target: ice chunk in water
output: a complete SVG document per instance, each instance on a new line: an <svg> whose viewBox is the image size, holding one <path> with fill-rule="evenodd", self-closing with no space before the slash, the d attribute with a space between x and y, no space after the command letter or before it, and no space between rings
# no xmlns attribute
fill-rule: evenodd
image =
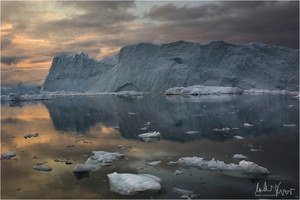
<svg viewBox="0 0 300 200"><path fill-rule="evenodd" d="M125 157L124 156L124 154L121 154L116 152L110 153L112 152L100 151L92 151L92 152L94 155L87 159L87 161L83 164L78 164L74 167L73 172L77 173L79 172L83 172L94 171L99 169L103 166L107 166L111 165L114 160Z"/></svg>
<svg viewBox="0 0 300 200"><path fill-rule="evenodd" d="M158 164L162 161L155 161L151 162L148 162L147 165L153 166Z"/></svg>
<svg viewBox="0 0 300 200"><path fill-rule="evenodd" d="M25 134L24 137L25 139L33 137L36 137L40 134L36 133L33 133L35 134L27 133L29 134Z"/></svg>
<svg viewBox="0 0 300 200"><path fill-rule="evenodd" d="M236 139L246 139L244 137L236 135L236 136L233 137Z"/></svg>
<svg viewBox="0 0 300 200"><path fill-rule="evenodd" d="M9 160L11 158L16 156L16 153L12 152L8 152L1 155L1 160L4 159Z"/></svg>
<svg viewBox="0 0 300 200"><path fill-rule="evenodd" d="M232 158L237 159L247 159L248 157L241 154L236 154L232 156L234 157Z"/></svg>
<svg viewBox="0 0 300 200"><path fill-rule="evenodd" d="M239 165L232 163L227 164L222 161L211 159L213 160L204 160L204 158L203 158L195 156L193 157L185 157L178 159L178 163L182 165L188 166L201 168L204 169L217 170L238 171L253 174L267 174L271 173L267 169L256 164L252 162L243 160L239 162Z"/></svg>
<svg viewBox="0 0 300 200"><path fill-rule="evenodd" d="M204 158L203 158L195 156L193 157L185 157L178 159L177 163L178 162L180 164L189 166L193 167L197 167L205 169L218 170L240 170L240 167L237 165L232 163L228 164L224 163L223 161L215 160L216 159L208 160L204 160Z"/></svg>
<svg viewBox="0 0 300 200"><path fill-rule="evenodd" d="M140 134L137 136L140 138L156 138L161 137L161 136L160 132L154 131L155 132L151 132Z"/></svg>
<svg viewBox="0 0 300 200"><path fill-rule="evenodd" d="M252 162L243 160L239 162L239 166L245 171L243 172L250 173L263 174L267 174L271 173L267 169L256 164Z"/></svg>
<svg viewBox="0 0 300 200"><path fill-rule="evenodd" d="M114 172L107 175L109 179L110 185L110 190L117 193L124 195L132 195L136 193L136 192L145 191L159 191L161 188L161 184L160 186L161 179L155 176L148 174L138 174L122 173L118 173Z"/></svg>
<svg viewBox="0 0 300 200"><path fill-rule="evenodd" d="M48 172L52 171L52 168L50 166L42 165L37 165L32 168L38 171L43 171Z"/></svg>
<svg viewBox="0 0 300 200"><path fill-rule="evenodd" d="M254 124L244 123L244 127L252 127L253 125Z"/></svg>

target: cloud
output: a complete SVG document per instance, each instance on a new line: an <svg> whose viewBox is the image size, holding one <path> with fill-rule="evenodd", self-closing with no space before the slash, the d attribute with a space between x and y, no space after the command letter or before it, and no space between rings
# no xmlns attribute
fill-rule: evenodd
<svg viewBox="0 0 300 200"><path fill-rule="evenodd" d="M9 65L16 64L27 58L29 57L23 56L18 56L20 57L16 56L1 56L1 63Z"/></svg>
<svg viewBox="0 0 300 200"><path fill-rule="evenodd" d="M152 27L153 31L158 31L156 34L171 33L172 38L185 39L187 37L193 41L204 42L215 40L223 40L234 43L246 43L256 41L276 45L282 45L295 48L299 48L299 2L245 2L221 2L205 3L196 7L189 7L185 6L179 7L172 3L168 3L164 5L152 7L148 12L144 14L145 18L161 22L157 25Z"/></svg>

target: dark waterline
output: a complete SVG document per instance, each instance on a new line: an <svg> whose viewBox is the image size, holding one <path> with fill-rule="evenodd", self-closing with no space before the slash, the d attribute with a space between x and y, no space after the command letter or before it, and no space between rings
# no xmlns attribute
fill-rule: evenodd
<svg viewBox="0 0 300 200"><path fill-rule="evenodd" d="M274 194L260 194L266 196L255 196L255 191L257 184L262 185L265 181L270 185L275 185L282 181L281 187L285 189L296 188L291 195L277 196L277 198L297 198L299 191L299 100L287 95L262 95L183 97L173 96L147 95L140 98L111 96L102 96L88 97L80 96L57 98L51 101L41 102L17 103L2 105L1 121L1 144L2 152L13 151L18 154L14 159L1 161L1 198L166 198L179 198L181 195L173 191L173 187L191 190L198 194L197 198L263 198ZM176 161L179 157L198 156L208 159L216 158L230 164L239 162L231 157L237 153L248 156L249 160L269 169L273 174L267 177L253 176L242 176L232 173L221 171L202 170L178 165L168 165L168 161ZM160 193L145 192L130 196L124 196L110 191L107 175L112 172L127 173L149 173L162 178L162 189ZM100 150L124 153L126 158L114 162L111 166L80 176L75 176L72 171L76 163L84 163L87 158L81 155L91 155L92 150ZM144 142L138 139L136 135L150 131L159 131L162 139L152 142ZM54 169L49 173L36 171L32 169L35 163L45 163ZM39 137L26 139L22 136L29 132L33 133L38 132ZM162 163L155 166L147 166L145 163L161 159ZM73 164L67 165L62 162L55 162L54 159L67 159ZM213 129L220 129L229 127L230 131L213 131ZM244 140L235 140L234 135L244 136ZM175 170L180 170L184 174L174 175ZM253 127L244 127L245 123L253 124ZM126 149L117 149L120 144L124 145ZM192 134L187 134L188 131L197 131ZM260 151L250 151L255 149Z"/></svg>

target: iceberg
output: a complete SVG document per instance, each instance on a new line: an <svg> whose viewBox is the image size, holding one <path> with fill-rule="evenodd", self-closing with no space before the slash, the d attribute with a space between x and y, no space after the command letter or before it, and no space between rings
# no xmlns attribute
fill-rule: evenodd
<svg viewBox="0 0 300 200"><path fill-rule="evenodd" d="M11 158L16 156L17 154L14 152L8 152L1 155L1 160L9 160Z"/></svg>
<svg viewBox="0 0 300 200"><path fill-rule="evenodd" d="M136 192L149 191L160 191L161 187L160 182L163 181L159 178L153 175L149 174L140 174L122 173L118 173L114 172L107 175L109 179L110 186L110 190L117 193L124 195L132 195L138 193Z"/></svg>
<svg viewBox="0 0 300 200"><path fill-rule="evenodd" d="M192 85L194 86L184 87L176 87L168 89L165 93L167 95L209 95L228 94L241 94L242 92L241 88L233 87L208 86L200 85Z"/></svg>
<svg viewBox="0 0 300 200"><path fill-rule="evenodd" d="M61 91L84 92L88 91L95 92L119 92L123 91L152 92L163 93L170 88L178 87L172 90L172 94L181 93L184 87L198 85L220 87L235 87L244 90L258 89L286 91L299 91L299 50L285 47L252 44L246 45L236 45L227 43L223 41L214 41L207 44L201 44L192 42L178 41L166 44L160 44L142 43L124 46L119 52L112 56L98 61L90 58L87 54L83 53L72 55L62 55L54 57L48 74L43 85L44 87L43 91ZM194 88L187 90L187 93L203 93ZM224 92L224 88L221 88L220 93Z"/></svg>

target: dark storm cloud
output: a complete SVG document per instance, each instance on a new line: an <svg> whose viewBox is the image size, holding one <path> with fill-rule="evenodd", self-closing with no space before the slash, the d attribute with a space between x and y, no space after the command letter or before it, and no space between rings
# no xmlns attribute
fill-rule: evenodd
<svg viewBox="0 0 300 200"><path fill-rule="evenodd" d="M204 41L219 40L223 40L234 43L246 43L256 41L277 45L282 45L294 48L299 48L299 2L220 2L206 3L197 7L186 7L188 6L179 7L171 3L160 6L155 6L151 8L149 12L144 15L148 19L156 20L163 23L153 28L161 34L168 31L179 38L189 37L192 40L197 40L198 36L200 41Z"/></svg>
<svg viewBox="0 0 300 200"><path fill-rule="evenodd" d="M16 56L1 56L1 63L9 65L16 64L22 61L23 60L28 58L29 57L23 56L18 56L20 57Z"/></svg>

